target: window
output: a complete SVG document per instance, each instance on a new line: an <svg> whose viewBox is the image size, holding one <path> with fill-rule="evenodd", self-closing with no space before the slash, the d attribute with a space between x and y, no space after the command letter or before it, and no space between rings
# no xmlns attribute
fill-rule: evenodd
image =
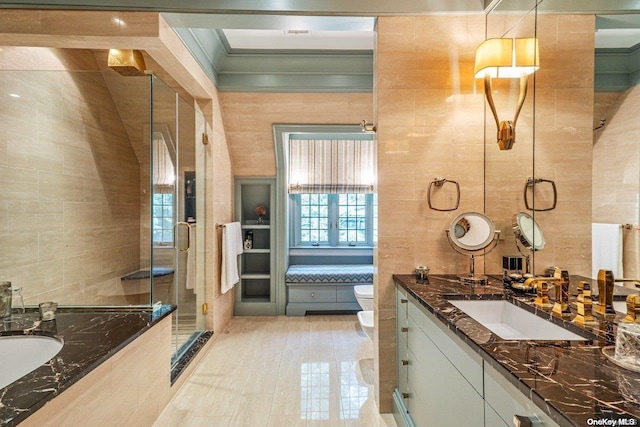
<svg viewBox="0 0 640 427"><path fill-rule="evenodd" d="M153 243L156 245L173 245L173 193L153 193L152 219L153 221L152 229Z"/></svg>
<svg viewBox="0 0 640 427"><path fill-rule="evenodd" d="M168 127L164 125L156 125L153 135L153 158L152 173L153 185L152 208L152 240L154 245L160 246L173 244L174 205L174 195L176 178L175 173L175 148Z"/></svg>
<svg viewBox="0 0 640 427"><path fill-rule="evenodd" d="M344 193L333 194L319 193L290 194L291 202L291 226L292 246L371 246L373 241L373 195Z"/></svg>

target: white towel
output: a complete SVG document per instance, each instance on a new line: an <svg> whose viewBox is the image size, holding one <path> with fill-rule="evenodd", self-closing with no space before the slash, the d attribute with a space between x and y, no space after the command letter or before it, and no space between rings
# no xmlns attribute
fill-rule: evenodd
<svg viewBox="0 0 640 427"><path fill-rule="evenodd" d="M241 226L239 222L225 224L222 233L222 254L221 277L221 293L225 293L231 289L240 280L239 276L238 267L237 256L243 253L242 235Z"/></svg>
<svg viewBox="0 0 640 427"><path fill-rule="evenodd" d="M197 254L196 249L196 224L190 224L189 231L190 237L189 235L190 247L186 254L186 281L185 285L186 289L193 289L195 294L196 268L196 258Z"/></svg>
<svg viewBox="0 0 640 427"><path fill-rule="evenodd" d="M634 225L623 230L623 269L624 273L627 278L636 278L640 277L640 226Z"/></svg>
<svg viewBox="0 0 640 427"><path fill-rule="evenodd" d="M622 228L621 224L592 223L592 278L597 278L598 270L602 269L611 270L615 278L623 278L623 251Z"/></svg>

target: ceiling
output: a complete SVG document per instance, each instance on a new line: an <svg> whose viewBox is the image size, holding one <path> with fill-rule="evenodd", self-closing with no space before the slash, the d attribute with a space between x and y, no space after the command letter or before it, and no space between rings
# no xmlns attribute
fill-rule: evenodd
<svg viewBox="0 0 640 427"><path fill-rule="evenodd" d="M370 31L332 31L320 30L316 31L303 28L294 28L285 30L223 29L222 32L231 50L245 49L292 50L373 50L375 36L373 25Z"/></svg>
<svg viewBox="0 0 640 427"><path fill-rule="evenodd" d="M395 2L383 0L215 0L58 0L0 0L0 8L37 8L159 11L185 43L220 91L366 92L373 90L373 51L376 17L388 15L417 15L431 13L462 13L483 14L492 11L524 13L537 3L539 12L564 12L597 14L596 51L616 50L616 62L628 67L640 40L640 0L406 0ZM611 65L611 56L605 61Z"/></svg>

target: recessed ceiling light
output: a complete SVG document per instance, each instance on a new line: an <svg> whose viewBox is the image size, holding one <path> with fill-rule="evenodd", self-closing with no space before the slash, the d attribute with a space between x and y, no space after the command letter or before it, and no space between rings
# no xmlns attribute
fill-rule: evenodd
<svg viewBox="0 0 640 427"><path fill-rule="evenodd" d="M8 95L11 97L16 98L20 98L20 95L18 94L12 93Z"/></svg>

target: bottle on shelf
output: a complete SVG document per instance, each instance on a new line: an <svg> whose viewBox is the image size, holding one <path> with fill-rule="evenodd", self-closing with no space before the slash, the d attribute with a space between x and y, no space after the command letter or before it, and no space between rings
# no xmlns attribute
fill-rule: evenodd
<svg viewBox="0 0 640 427"><path fill-rule="evenodd" d="M252 249L253 247L253 231L249 231L246 231L244 243L244 249Z"/></svg>

